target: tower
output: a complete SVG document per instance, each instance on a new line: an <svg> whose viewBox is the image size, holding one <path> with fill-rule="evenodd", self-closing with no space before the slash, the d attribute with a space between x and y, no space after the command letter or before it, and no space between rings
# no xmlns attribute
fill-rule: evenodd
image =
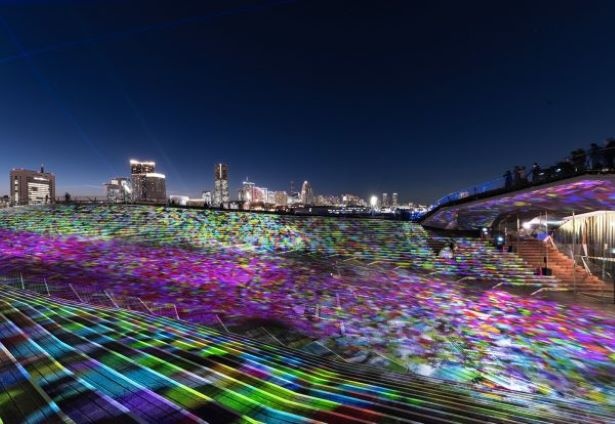
<svg viewBox="0 0 615 424"><path fill-rule="evenodd" d="M214 168L214 186L213 207L222 207L228 203L230 199L229 198L228 171L228 165L223 163L217 163Z"/></svg>

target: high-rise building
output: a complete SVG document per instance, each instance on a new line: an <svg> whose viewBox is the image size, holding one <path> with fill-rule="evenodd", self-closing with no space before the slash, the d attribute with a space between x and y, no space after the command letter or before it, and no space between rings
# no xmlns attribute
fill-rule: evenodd
<svg viewBox="0 0 615 424"><path fill-rule="evenodd" d="M152 161L139 161L134 159L130 161L133 200L137 202L162 203L166 203L167 199L166 192L166 177L164 174L156 173L156 164Z"/></svg>
<svg viewBox="0 0 615 424"><path fill-rule="evenodd" d="M286 207L288 204L288 196L286 191L272 191L270 192L269 193L269 198L273 197L273 202L270 201L269 203L273 203L275 207Z"/></svg>
<svg viewBox="0 0 615 424"><path fill-rule="evenodd" d="M263 203L261 204L267 203L268 195L268 188L262 187L256 187L255 185L254 190L254 195L252 201L254 203Z"/></svg>
<svg viewBox="0 0 615 424"><path fill-rule="evenodd" d="M228 204L229 200L228 169L228 164L219 163L215 165L214 174L214 184L213 207L220 207Z"/></svg>
<svg viewBox="0 0 615 424"><path fill-rule="evenodd" d="M393 208L397 208L399 206L398 199L398 193L393 193L392 196L392 206Z"/></svg>
<svg viewBox="0 0 615 424"><path fill-rule="evenodd" d="M365 200L358 196L353 194L344 194L342 197L342 205L346 207L351 206L367 206L368 204Z"/></svg>
<svg viewBox="0 0 615 424"><path fill-rule="evenodd" d="M128 202L131 198L132 194L132 189L130 185L130 181L125 177L118 177L112 179L107 183L105 185L107 200L108 203L124 203Z"/></svg>
<svg viewBox="0 0 615 424"><path fill-rule="evenodd" d="M14 169L10 171L10 198L11 204L18 205L24 205L47 204L55 202L55 175L51 173L45 172L44 168L42 165L40 171L36 171L21 169Z"/></svg>
<svg viewBox="0 0 615 424"><path fill-rule="evenodd" d="M312 187L310 183L307 180L303 182L300 195L301 203L305 205L312 205L314 202L314 195Z"/></svg>
<svg viewBox="0 0 615 424"><path fill-rule="evenodd" d="M386 208L390 206L389 205L388 193L382 193L382 197L381 206L382 208Z"/></svg>
<svg viewBox="0 0 615 424"><path fill-rule="evenodd" d="M242 187L239 191L239 201L242 205L244 209L250 209L250 204L254 201L255 195L254 191L255 185L252 181L251 183L246 177L246 180L242 183Z"/></svg>
<svg viewBox="0 0 615 424"><path fill-rule="evenodd" d="M202 197L204 205L208 207L212 205L212 192L207 190L202 192Z"/></svg>

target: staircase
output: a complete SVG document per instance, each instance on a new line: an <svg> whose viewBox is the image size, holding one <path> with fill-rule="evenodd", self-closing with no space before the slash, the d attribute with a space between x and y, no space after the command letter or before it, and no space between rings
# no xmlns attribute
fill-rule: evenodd
<svg viewBox="0 0 615 424"><path fill-rule="evenodd" d="M262 342L177 320L56 299L0 285L0 393L0 422L10 423L31 421L52 423L161 422L201 423L259 422L296 423L318 422L345 423L385 422L446 424L452 422L471 424L483 422L516 423L596 424L609 422L613 415L613 407L577 399L560 399L527 393L474 386L404 374L391 374L367 365L336 361L275 344Z"/></svg>
<svg viewBox="0 0 615 424"><path fill-rule="evenodd" d="M558 250L551 244L547 242L548 262L548 267L552 269L553 274L560 282L560 288L573 290L576 286L576 290L587 291L600 291L609 290L609 286L597 277L588 273L582 266L573 263L573 260ZM545 243L539 240L533 239L524 239L514 243L515 252L529 264L532 268L541 268L544 266L545 250Z"/></svg>
<svg viewBox="0 0 615 424"><path fill-rule="evenodd" d="M535 267L530 265L516 254L498 250L487 241L470 237L454 237L454 241L457 247L455 255L456 259L452 261L440 258L435 261L435 269L443 273L448 272L458 279L463 278L487 281L499 285L534 288L549 288L554 289L559 288L559 280L553 276L536 275ZM427 243L433 250L436 256L441 248L447 245L452 238L433 237Z"/></svg>

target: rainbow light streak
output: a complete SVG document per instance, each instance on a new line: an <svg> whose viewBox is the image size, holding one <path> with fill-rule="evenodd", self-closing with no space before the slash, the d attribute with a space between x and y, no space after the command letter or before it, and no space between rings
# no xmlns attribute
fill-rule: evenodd
<svg viewBox="0 0 615 424"><path fill-rule="evenodd" d="M351 364L337 363L300 352L218 332L179 321L156 317L147 317L120 310L104 309L62 301L0 286L0 354L5 351L2 364L3 377L9 371L17 378L1 380L6 392L0 415L7 423L35 417L32 422L60 422L70 419L80 423L113 420L120 422L204 422L228 423L232 422L301 423L324 422L349 423L382 422L421 422L440 423L503 422L606 423L610 418L595 411L579 413L571 404L510 392L488 391L408 376L375 374L374 370ZM39 406L39 411L23 410L24 397L15 393L18 386L29 396L28 402Z"/></svg>

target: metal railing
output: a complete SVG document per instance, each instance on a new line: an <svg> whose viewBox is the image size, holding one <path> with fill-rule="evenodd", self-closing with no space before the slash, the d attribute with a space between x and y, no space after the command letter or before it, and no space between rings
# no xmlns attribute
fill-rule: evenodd
<svg viewBox="0 0 615 424"><path fill-rule="evenodd" d="M579 158L573 157L567 160L562 160L551 166L544 168L537 168L527 167L528 171L516 176L514 171L508 177L506 175L461 189L443 196L434 203L434 208L476 196L488 193L493 194L500 192L504 193L517 190L521 188L529 187L588 173L594 173L615 172L615 146L602 148L597 152L592 152L591 148L586 150L585 154Z"/></svg>

